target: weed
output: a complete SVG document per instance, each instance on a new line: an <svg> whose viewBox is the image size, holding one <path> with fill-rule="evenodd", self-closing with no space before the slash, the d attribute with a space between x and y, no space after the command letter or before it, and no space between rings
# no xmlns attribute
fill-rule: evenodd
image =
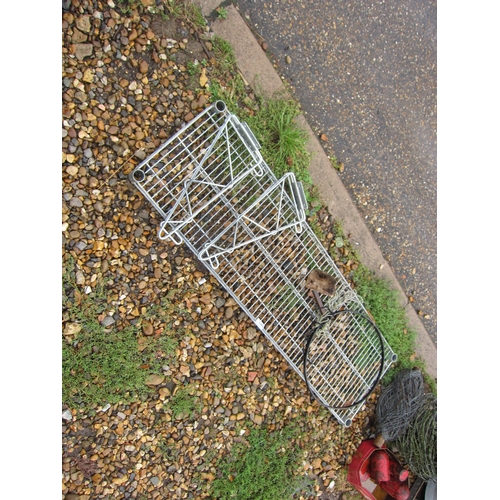
<svg viewBox="0 0 500 500"><path fill-rule="evenodd" d="M227 72L234 71L236 67L236 58L231 44L222 38L215 35L212 40L212 46L215 57L217 61L217 74L222 75Z"/></svg>
<svg viewBox="0 0 500 500"><path fill-rule="evenodd" d="M210 102L214 102L218 100L224 100L223 97L223 90L221 86L218 82L213 79L209 82L208 90L210 94Z"/></svg>
<svg viewBox="0 0 500 500"><path fill-rule="evenodd" d="M69 256L62 274L62 299L63 311L73 320L79 321L84 323L103 312L107 304L103 282L97 282L94 286L94 290L89 294L79 288L76 282L76 266L73 257ZM93 322L89 321L87 328L93 328Z"/></svg>
<svg viewBox="0 0 500 500"><path fill-rule="evenodd" d="M296 102L290 99L279 97L263 100L259 109L254 115L248 118L249 125L262 146L262 154L275 174L279 178L287 172L293 172L298 180L303 183L307 196L312 186L312 180L308 169L311 156L306 147L307 141L307 134L298 125L295 120L300 111Z"/></svg>
<svg viewBox="0 0 500 500"><path fill-rule="evenodd" d="M325 235L323 231L322 230L320 222L319 223L317 214L313 214L308 220L309 225L310 225L313 230L313 231L319 240L322 241L325 239Z"/></svg>
<svg viewBox="0 0 500 500"><path fill-rule="evenodd" d="M358 251L354 249L349 240L345 235L342 225L341 221L335 220L332 226L333 233L335 236L333 243L329 250L330 255L335 259L339 259L345 263L350 261L360 266L360 259ZM343 249L340 256L337 251Z"/></svg>
<svg viewBox="0 0 500 500"><path fill-rule="evenodd" d="M158 447L163 458L166 462L170 463L176 460L180 454L180 450L174 447L169 446L165 438L161 437L158 442Z"/></svg>
<svg viewBox="0 0 500 500"><path fill-rule="evenodd" d="M144 385L148 372L140 367L144 362L137 349L136 330L132 327L125 328L120 331L107 332L96 320L89 318L83 325L82 331L71 345L64 339L62 345L62 390L63 402L73 407L77 402L86 407L105 402L114 403L123 400L129 399L136 394L147 392L147 387Z"/></svg>
<svg viewBox="0 0 500 500"><path fill-rule="evenodd" d="M159 338L156 342L157 348L161 350L167 357L173 357L176 352L176 348L178 347L178 341L169 336L164 335Z"/></svg>
<svg viewBox="0 0 500 500"><path fill-rule="evenodd" d="M249 446L237 442L232 448L230 455L222 459L219 465L219 476L212 484L212 493L215 498L227 499L248 500L258 498L262 500L278 500L288 498L302 487L302 478L297 474L302 458L302 453L297 445L293 444L293 440L298 437L298 431L296 427L290 426L279 432L269 434L264 428L252 429L248 438Z"/></svg>
<svg viewBox="0 0 500 500"><path fill-rule="evenodd" d="M228 12L226 8L222 7L219 7L215 10L217 10L217 17L220 19L226 19L228 14Z"/></svg>
<svg viewBox="0 0 500 500"><path fill-rule="evenodd" d="M194 63L190 61L188 61L186 65L187 67L187 72L189 76L194 76L198 74L199 74L200 70L199 67L199 63L196 62Z"/></svg>
<svg viewBox="0 0 500 500"><path fill-rule="evenodd" d="M286 311L290 312L299 304L300 300L297 296L294 287L290 285L285 285L277 288L276 293L273 299L269 304L270 308L281 312Z"/></svg>
<svg viewBox="0 0 500 500"><path fill-rule="evenodd" d="M335 155L333 155L328 157L332 166L332 167L341 172L345 171L344 170L344 163L338 160Z"/></svg>
<svg viewBox="0 0 500 500"><path fill-rule="evenodd" d="M206 26L206 22L202 14L200 7L192 3L192 0L164 0L164 7L166 10L166 15L177 19L181 19L195 28L198 28Z"/></svg>
<svg viewBox="0 0 500 500"><path fill-rule="evenodd" d="M319 190L315 185L311 185L306 193L306 197L309 204L309 215L313 215L319 211L323 205L319 196Z"/></svg>
<svg viewBox="0 0 500 500"><path fill-rule="evenodd" d="M117 0L121 13L125 15L130 14L131 10L136 8L139 4L139 0Z"/></svg>
<svg viewBox="0 0 500 500"><path fill-rule="evenodd" d="M195 387L192 385L188 385L178 390L171 399L169 404L171 408L173 417L176 418L191 418L194 413L201 410L200 405L197 401L197 397L195 395Z"/></svg>
<svg viewBox="0 0 500 500"><path fill-rule="evenodd" d="M225 102L229 111L237 115L244 120L248 113L248 109L252 109L254 105L253 101L248 98L244 82L237 70L236 63L236 58L232 47L227 41L215 35L212 41L213 50L215 57L216 63L212 69L212 77L209 89L211 96L211 101L222 100Z"/></svg>
<svg viewBox="0 0 500 500"><path fill-rule="evenodd" d="M276 389L278 384L277 383L276 378L272 376L268 376L267 378L266 376L266 381L270 388L272 389Z"/></svg>
<svg viewBox="0 0 500 500"><path fill-rule="evenodd" d="M223 370L216 371L215 376L215 380L218 385L226 386L228 383L236 381L241 376L238 371L236 367L232 364L228 366L226 365Z"/></svg>

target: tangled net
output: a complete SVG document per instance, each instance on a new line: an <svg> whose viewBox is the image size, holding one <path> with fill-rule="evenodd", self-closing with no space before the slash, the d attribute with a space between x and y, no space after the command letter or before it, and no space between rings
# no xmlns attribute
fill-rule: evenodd
<svg viewBox="0 0 500 500"><path fill-rule="evenodd" d="M386 441L393 441L405 431L413 417L419 409L423 401L424 393L424 383L422 375L419 370L410 370L409 369L398 372L394 379L384 390L381 394L378 401L376 411L376 426Z"/></svg>
<svg viewBox="0 0 500 500"><path fill-rule="evenodd" d="M437 398L432 394L426 394L423 402L419 409L410 423L407 430L395 443L399 451L410 467L418 476L425 480L433 480L437 479Z"/></svg>

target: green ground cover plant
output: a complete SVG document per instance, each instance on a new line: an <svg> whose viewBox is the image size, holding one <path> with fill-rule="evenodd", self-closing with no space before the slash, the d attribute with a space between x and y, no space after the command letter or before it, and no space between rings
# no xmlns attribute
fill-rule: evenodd
<svg viewBox="0 0 500 500"><path fill-rule="evenodd" d="M304 478L296 474L302 459L302 453L293 441L299 434L295 427L289 426L278 432L270 433L264 428L253 428L248 437L248 445L239 442L232 448L231 453L219 463L219 477L212 483L212 493L214 497L224 500L234 499L239 500L276 500L287 499L304 485Z"/></svg>
<svg viewBox="0 0 500 500"><path fill-rule="evenodd" d="M365 306L373 316L375 322L391 347L398 356L398 362L389 370L384 378L384 383L389 383L397 372L403 369L419 368L422 372L426 381L434 393L437 389L435 381L425 373L425 364L415 356L415 347L416 333L409 326L404 307L399 304L397 291L392 289L388 281L378 277L364 266L360 264L353 274L353 279L356 291L363 299Z"/></svg>
<svg viewBox="0 0 500 500"><path fill-rule="evenodd" d="M168 404L172 411L173 418L190 418L201 409L195 394L196 389L192 384L187 386L183 387L176 392Z"/></svg>
<svg viewBox="0 0 500 500"><path fill-rule="evenodd" d="M158 338L145 338L140 350L138 346L138 338L140 334L140 323L120 329L103 326L101 319L107 308L105 284L99 283L95 286L94 291L88 294L77 285L76 281L74 261L71 257L66 263L62 279L62 294L63 316L66 326L66 333L62 339L62 402L69 406L89 409L96 405L100 405L122 401L132 401L147 394L150 390L146 383L148 377L152 374L160 374L162 365L166 363L175 352L177 341L165 333Z"/></svg>

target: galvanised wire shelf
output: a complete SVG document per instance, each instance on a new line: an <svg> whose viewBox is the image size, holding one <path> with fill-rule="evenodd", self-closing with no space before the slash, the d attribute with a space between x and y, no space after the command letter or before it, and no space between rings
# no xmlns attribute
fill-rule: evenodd
<svg viewBox="0 0 500 500"><path fill-rule="evenodd" d="M312 396L325 406L342 425L349 426L369 395L397 357L370 317L361 300L345 279L306 221L307 204L301 185L290 172L278 180L260 154L260 146L248 126L228 111L224 102L217 101L202 112L163 144L131 172L130 179L163 218L158 231L161 239L170 239L177 244L184 243L206 266L293 369L304 381ZM325 299L326 313L319 312L316 300L305 285L307 277L312 270L319 270L331 276L335 283L335 295Z"/></svg>

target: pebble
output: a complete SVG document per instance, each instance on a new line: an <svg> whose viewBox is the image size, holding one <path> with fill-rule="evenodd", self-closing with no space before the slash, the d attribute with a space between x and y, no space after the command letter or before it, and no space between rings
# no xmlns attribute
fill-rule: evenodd
<svg viewBox="0 0 500 500"><path fill-rule="evenodd" d="M111 316L105 316L103 320L101 321L101 325L105 327L108 327L114 324L115 322L114 318Z"/></svg>
<svg viewBox="0 0 500 500"><path fill-rule="evenodd" d="M65 410L62 414L62 418L67 421L71 421L73 419L72 412L69 410Z"/></svg>
<svg viewBox="0 0 500 500"><path fill-rule="evenodd" d="M258 334L257 330L253 327L248 327L246 333L248 341L249 340L253 340Z"/></svg>
<svg viewBox="0 0 500 500"><path fill-rule="evenodd" d="M152 374L147 377L146 381L146 385L155 386L162 384L164 382L165 378L164 376L155 374Z"/></svg>
<svg viewBox="0 0 500 500"><path fill-rule="evenodd" d="M68 167L67 167L66 171L69 175L73 177L77 174L79 170L78 167L72 165Z"/></svg>
<svg viewBox="0 0 500 500"><path fill-rule="evenodd" d="M86 58L91 56L93 52L93 46L92 44L84 43L76 43L75 46L75 55L78 60L82 60Z"/></svg>
<svg viewBox="0 0 500 500"><path fill-rule="evenodd" d="M70 203L69 201L71 207L82 207L83 205L82 201L78 198L77 197L73 197L72 199L71 197Z"/></svg>
<svg viewBox="0 0 500 500"><path fill-rule="evenodd" d="M90 17L89 15L84 15L82 16L77 18L76 21L76 25L78 29L84 32L89 33L91 28Z"/></svg>

